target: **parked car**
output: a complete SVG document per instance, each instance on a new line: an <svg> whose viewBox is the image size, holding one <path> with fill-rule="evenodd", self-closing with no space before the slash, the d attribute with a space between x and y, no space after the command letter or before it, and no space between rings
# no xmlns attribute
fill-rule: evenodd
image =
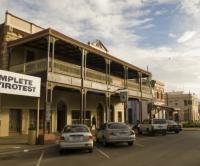
<svg viewBox="0 0 200 166"><path fill-rule="evenodd" d="M87 149L89 152L93 152L93 137L91 133L89 128L85 125L66 125L63 130L61 134L59 146L60 148L60 153L61 153L66 149Z"/></svg>
<svg viewBox="0 0 200 166"><path fill-rule="evenodd" d="M181 125L172 120L167 120L167 125L168 123L167 127L167 131L169 132L172 132L179 133L182 129Z"/></svg>
<svg viewBox="0 0 200 166"><path fill-rule="evenodd" d="M96 137L97 142L99 142L103 144L105 146L112 143L128 143L129 146L131 146L133 145L136 138L135 133L135 132L128 127L125 123L113 122L107 122L109 123L105 123L100 127L101 128L97 130Z"/></svg>
<svg viewBox="0 0 200 166"><path fill-rule="evenodd" d="M140 124L139 125L139 133L142 134L149 134L154 135L156 133L161 133L162 135L166 135L167 129L167 123L165 119L154 118L152 119L148 119L142 120L144 121Z"/></svg>

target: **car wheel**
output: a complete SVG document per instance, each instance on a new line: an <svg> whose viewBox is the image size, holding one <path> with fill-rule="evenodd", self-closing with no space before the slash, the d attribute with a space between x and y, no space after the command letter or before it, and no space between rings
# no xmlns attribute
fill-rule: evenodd
<svg viewBox="0 0 200 166"><path fill-rule="evenodd" d="M164 137L166 135L166 131L163 131L162 134Z"/></svg>
<svg viewBox="0 0 200 166"><path fill-rule="evenodd" d="M105 138L103 138L102 141L103 146L106 147L108 146L108 143L107 143Z"/></svg>
<svg viewBox="0 0 200 166"><path fill-rule="evenodd" d="M64 152L64 149L60 149L59 152L61 154L65 153Z"/></svg>
<svg viewBox="0 0 200 166"><path fill-rule="evenodd" d="M133 142L128 142L128 145L131 146L133 145Z"/></svg>
<svg viewBox="0 0 200 166"><path fill-rule="evenodd" d="M88 152L91 153L93 152L93 147L92 149L88 149Z"/></svg>
<svg viewBox="0 0 200 166"><path fill-rule="evenodd" d="M175 131L176 134L180 133L178 132L180 131Z"/></svg>

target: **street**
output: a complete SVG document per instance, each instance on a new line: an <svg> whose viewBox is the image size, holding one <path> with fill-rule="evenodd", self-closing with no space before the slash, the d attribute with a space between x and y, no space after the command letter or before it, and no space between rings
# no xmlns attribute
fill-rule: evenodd
<svg viewBox="0 0 200 166"><path fill-rule="evenodd" d="M171 133L164 136L160 135L152 136L138 136L134 146L130 147L125 144L113 146L105 147L99 146L101 145L96 145L93 153L88 153L84 151L77 150L73 151L68 151L64 154L60 155L57 147L54 147L44 150L28 152L7 155L0 155L0 166L9 166L13 165L24 166L59 166L63 165L78 166L82 165L93 166L98 166L102 165L107 166L121 166L123 165L146 166L200 166L200 146L199 142L200 138L200 131L183 131L178 134Z"/></svg>

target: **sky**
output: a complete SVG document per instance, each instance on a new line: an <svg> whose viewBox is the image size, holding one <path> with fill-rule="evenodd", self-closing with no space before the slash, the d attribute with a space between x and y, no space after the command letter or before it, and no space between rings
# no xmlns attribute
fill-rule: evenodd
<svg viewBox="0 0 200 166"><path fill-rule="evenodd" d="M182 91L196 93L200 99L200 0L72 0L31 0L0 0L0 22L4 23L5 12L6 10L18 16L45 28L50 27L59 31L66 35L81 41L85 43L93 41L97 39L101 40L109 51L110 54L130 63L146 70L148 65L148 69L152 74L152 79L158 80L164 83L166 91Z"/></svg>

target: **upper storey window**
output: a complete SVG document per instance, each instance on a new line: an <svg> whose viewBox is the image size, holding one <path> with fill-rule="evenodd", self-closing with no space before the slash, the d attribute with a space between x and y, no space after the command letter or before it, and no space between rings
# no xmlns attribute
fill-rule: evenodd
<svg viewBox="0 0 200 166"><path fill-rule="evenodd" d="M26 53L26 62L30 62L35 60L35 52L30 50L27 50Z"/></svg>

